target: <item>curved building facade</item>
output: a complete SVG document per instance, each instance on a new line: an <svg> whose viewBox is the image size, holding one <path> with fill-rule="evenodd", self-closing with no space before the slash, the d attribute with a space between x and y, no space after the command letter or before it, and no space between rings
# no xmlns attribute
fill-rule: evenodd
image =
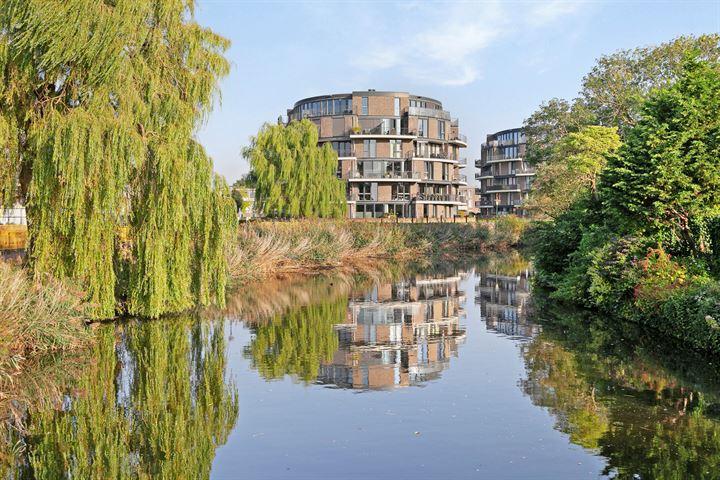
<svg viewBox="0 0 720 480"><path fill-rule="evenodd" d="M486 142L482 144L481 157L475 163L478 172L474 175L479 184L476 193L478 197L477 206L481 215L488 216L511 214L525 215L526 213L522 206L528 195L533 180L535 176L535 169L524 161L526 144L525 134L522 128L515 128L501 131L487 136Z"/></svg>
<svg viewBox="0 0 720 480"><path fill-rule="evenodd" d="M461 156L461 149L467 147L467 139L460 133L457 119L453 119L438 100L402 92L384 92L370 90L342 94L311 97L298 101L287 113L289 122L308 118L318 127L320 144L329 143L339 156L338 176L347 181L348 217L353 218L376 218L391 215L408 218L434 218L455 216L466 201L458 189L467 184L467 178L459 172L468 163Z"/></svg>

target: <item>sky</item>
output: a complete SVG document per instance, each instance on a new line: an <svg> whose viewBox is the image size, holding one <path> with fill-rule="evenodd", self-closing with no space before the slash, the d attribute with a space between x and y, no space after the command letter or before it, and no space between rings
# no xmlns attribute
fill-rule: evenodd
<svg viewBox="0 0 720 480"><path fill-rule="evenodd" d="M480 156L480 146L487 134L519 126L543 102L555 97L572 98L580 91L582 79L599 57L623 49L655 45L682 35L720 32L720 0L656 1L625 1L603 0L579 1L380 1L279 1L197 0L196 21L233 42L226 54L231 63L231 73L221 81L222 98L199 132L200 140L214 160L216 170L232 182L250 169L240 153L264 122L275 122L298 100L311 96L371 89L409 92L438 99L460 122L460 129L468 138L468 178L473 178L472 160Z"/></svg>

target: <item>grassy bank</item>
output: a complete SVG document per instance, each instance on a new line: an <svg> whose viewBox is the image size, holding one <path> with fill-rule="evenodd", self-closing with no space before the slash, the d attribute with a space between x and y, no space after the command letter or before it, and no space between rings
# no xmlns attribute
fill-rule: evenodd
<svg viewBox="0 0 720 480"><path fill-rule="evenodd" d="M260 222L241 225L236 240L231 246L229 256L229 274L235 284L276 276L297 273L310 274L328 270L357 269L380 260L416 260L440 256L455 256L459 254L476 254L488 251L504 251L517 245L526 222L515 217L509 217L493 222L458 224L434 224L370 223L341 220L303 220L280 222Z"/></svg>
<svg viewBox="0 0 720 480"><path fill-rule="evenodd" d="M41 281L31 279L25 269L0 261L0 329L0 397L13 383L16 376L21 372L23 364L33 358L45 353L79 348L85 345L90 337L84 321L87 316L87 305L83 300L83 295L67 285L52 279Z"/></svg>

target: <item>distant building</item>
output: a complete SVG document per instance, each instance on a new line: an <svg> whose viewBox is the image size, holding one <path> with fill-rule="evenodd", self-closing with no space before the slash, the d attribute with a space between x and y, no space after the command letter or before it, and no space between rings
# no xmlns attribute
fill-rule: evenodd
<svg viewBox="0 0 720 480"><path fill-rule="evenodd" d="M535 176L535 169L524 161L526 145L525 135L522 128L516 128L498 132L487 136L486 142L482 144L480 159L476 160L475 164L478 171L474 176L479 183L476 191L478 198L476 205L483 216L490 216L511 214L526 215L523 204L528 197L529 191Z"/></svg>
<svg viewBox="0 0 720 480"><path fill-rule="evenodd" d="M467 147L467 140L459 131L458 121L453 119L438 100L402 92L384 92L369 90L344 94L317 96L298 101L287 113L289 122L308 118L319 128L319 144L329 143L339 156L338 176L347 181L348 217L353 218L382 217L389 215L414 218L453 217L465 202L459 195L459 188L467 184L467 178L459 172L468 163L461 156L461 149Z"/></svg>
<svg viewBox="0 0 720 480"><path fill-rule="evenodd" d="M464 185L459 187L459 199L464 200L464 204L458 207L459 213L467 215L477 215L481 212L477 206L478 198L476 194L476 187Z"/></svg>
<svg viewBox="0 0 720 480"><path fill-rule="evenodd" d="M0 225L27 225L27 221L26 212L25 206L17 202L12 208L0 208Z"/></svg>
<svg viewBox="0 0 720 480"><path fill-rule="evenodd" d="M257 212L255 210L255 188L242 188L242 192L243 202L245 204L243 209L238 211L238 219L244 219L254 218L257 216Z"/></svg>

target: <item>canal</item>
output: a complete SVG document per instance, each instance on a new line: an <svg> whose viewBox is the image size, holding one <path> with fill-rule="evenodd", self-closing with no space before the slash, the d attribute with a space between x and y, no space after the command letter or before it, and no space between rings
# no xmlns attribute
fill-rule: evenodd
<svg viewBox="0 0 720 480"><path fill-rule="evenodd" d="M531 266L516 255L457 264L450 262L422 268L388 266L377 271L268 282L233 296L226 310L145 322L129 320L97 327L98 344L89 354L46 358L29 373L14 405L16 429L6 430L5 476L9 478L534 478L720 478L720 376L716 362L660 341L629 326L565 310L530 290Z"/></svg>

